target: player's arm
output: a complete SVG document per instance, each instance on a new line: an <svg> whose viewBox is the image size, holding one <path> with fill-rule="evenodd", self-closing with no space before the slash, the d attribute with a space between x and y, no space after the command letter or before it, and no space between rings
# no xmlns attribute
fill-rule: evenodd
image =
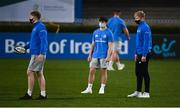
<svg viewBox="0 0 180 108"><path fill-rule="evenodd" d="M123 30L124 33L127 37L129 41L130 39L130 37L128 29L125 27Z"/></svg>
<svg viewBox="0 0 180 108"><path fill-rule="evenodd" d="M106 61L109 61L112 53L112 44L113 46L112 42L108 42L108 50L107 54Z"/></svg>
<svg viewBox="0 0 180 108"><path fill-rule="evenodd" d="M122 23L123 29L123 31L126 36L129 41L130 39L130 37L129 32L125 23L125 22Z"/></svg>
<svg viewBox="0 0 180 108"><path fill-rule="evenodd" d="M89 63L91 61L94 48L95 44L96 43L92 42L91 47L89 52L88 61Z"/></svg>
<svg viewBox="0 0 180 108"><path fill-rule="evenodd" d="M142 60L141 61L145 62L146 61L146 57L149 52L149 48L148 48L150 37L151 34L149 30L145 30L144 32L143 39L144 37L143 47Z"/></svg>
<svg viewBox="0 0 180 108"><path fill-rule="evenodd" d="M39 35L41 43L40 46L40 54L45 55L47 50L47 45L48 47L47 43L48 45L47 38L47 31L45 30L40 30Z"/></svg>
<svg viewBox="0 0 180 108"><path fill-rule="evenodd" d="M93 50L94 52L95 42L95 32L93 32L92 39L92 41L90 49L88 58L88 62L90 62L92 58Z"/></svg>
<svg viewBox="0 0 180 108"><path fill-rule="evenodd" d="M48 47L47 36L47 31L44 29L43 29L39 31L39 35L41 44L40 45L40 53L36 59L37 62L42 62L44 59L44 55L46 55L47 47Z"/></svg>
<svg viewBox="0 0 180 108"><path fill-rule="evenodd" d="M113 35L111 31L110 34L108 36L108 50L107 54L106 61L109 61L112 53L113 39Z"/></svg>

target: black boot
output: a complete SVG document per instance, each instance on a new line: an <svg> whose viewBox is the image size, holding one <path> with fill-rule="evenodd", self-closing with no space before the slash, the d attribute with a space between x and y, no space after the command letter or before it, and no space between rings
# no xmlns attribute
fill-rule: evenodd
<svg viewBox="0 0 180 108"><path fill-rule="evenodd" d="M38 95L40 96L35 99L38 100L43 100L47 99L47 94L46 96Z"/></svg>
<svg viewBox="0 0 180 108"><path fill-rule="evenodd" d="M32 98L32 96L30 96L26 93L24 96L19 98L21 100L31 100Z"/></svg>

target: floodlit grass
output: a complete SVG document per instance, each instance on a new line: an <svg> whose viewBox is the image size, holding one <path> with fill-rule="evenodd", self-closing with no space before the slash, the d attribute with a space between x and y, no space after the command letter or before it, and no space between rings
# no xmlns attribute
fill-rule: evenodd
<svg viewBox="0 0 180 108"><path fill-rule="evenodd" d="M93 94L84 95L79 93L87 87L88 67L88 63L84 60L47 60L45 67L45 76L47 80L47 85L48 99L44 101L32 100L19 100L18 98L23 95L24 95L27 90L27 82L26 69L28 65L29 60L25 59L0 59L0 106L31 106L29 107L35 106L39 107L44 106L56 106L69 107L73 106L80 107L88 106L91 107L110 106L114 107L119 106L155 106L180 106L180 85L179 87L180 79L180 61L176 60L151 60L150 63L149 68L151 79L151 98L147 99L127 98L127 95L131 93L135 90L136 83L134 69L134 61L122 61L126 66L124 70L120 71L116 71L108 72L108 82L105 91L105 95L99 95L98 92L100 85L100 75L98 70L96 74L96 79L93 88ZM39 94L38 82L35 86L33 94L33 98L36 98Z"/></svg>

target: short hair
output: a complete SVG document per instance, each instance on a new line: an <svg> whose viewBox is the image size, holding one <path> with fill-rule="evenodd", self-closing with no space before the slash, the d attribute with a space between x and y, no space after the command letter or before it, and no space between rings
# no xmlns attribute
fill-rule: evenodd
<svg viewBox="0 0 180 108"><path fill-rule="evenodd" d="M102 15L99 19L100 22L108 22L108 18L103 16Z"/></svg>
<svg viewBox="0 0 180 108"><path fill-rule="evenodd" d="M134 16L138 16L142 18L145 18L145 14L144 11L138 11L134 13Z"/></svg>
<svg viewBox="0 0 180 108"><path fill-rule="evenodd" d="M121 14L121 11L116 9L116 10L113 11L114 14L119 15Z"/></svg>
<svg viewBox="0 0 180 108"><path fill-rule="evenodd" d="M41 17L41 15L39 11L32 11L30 14L33 16L37 17L39 20Z"/></svg>

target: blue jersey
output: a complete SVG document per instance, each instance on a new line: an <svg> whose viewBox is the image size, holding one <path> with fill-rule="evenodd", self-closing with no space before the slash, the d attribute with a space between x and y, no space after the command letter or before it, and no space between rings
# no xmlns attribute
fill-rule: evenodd
<svg viewBox="0 0 180 108"><path fill-rule="evenodd" d="M142 56L146 56L150 51L151 53L152 45L152 37L151 30L149 26L145 21L141 21L139 25L138 26L136 37L136 54L142 54Z"/></svg>
<svg viewBox="0 0 180 108"><path fill-rule="evenodd" d="M112 32L108 29L102 30L98 29L94 31L93 35L92 42L96 43L95 44L92 56L94 58L98 58L102 59L100 58L106 58L107 56L108 50L109 46L108 48L108 43L113 41L112 36Z"/></svg>
<svg viewBox="0 0 180 108"><path fill-rule="evenodd" d="M119 18L121 17L113 16L115 17L111 17L109 20L107 25L110 30L112 31L113 35L113 40L116 41L120 41L121 39L123 29L127 28L123 19Z"/></svg>
<svg viewBox="0 0 180 108"><path fill-rule="evenodd" d="M30 53L34 55L37 55L41 54L45 55L47 51L48 47L47 35L47 31L45 25L40 21L39 21L35 23L31 33L31 37L29 46L30 50Z"/></svg>

